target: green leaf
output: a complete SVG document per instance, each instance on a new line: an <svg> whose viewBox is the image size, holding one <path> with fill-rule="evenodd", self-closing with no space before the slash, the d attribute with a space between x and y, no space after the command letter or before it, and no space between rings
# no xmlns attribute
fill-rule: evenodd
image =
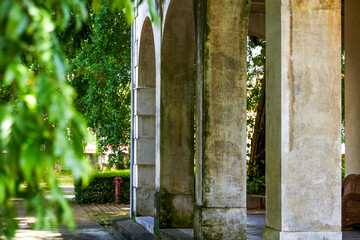
<svg viewBox="0 0 360 240"><path fill-rule="evenodd" d="M125 10L126 18L129 24L130 23L131 23L134 18L134 6L132 2L130 1L129 3L128 1L125 7Z"/></svg>
<svg viewBox="0 0 360 240"><path fill-rule="evenodd" d="M9 13L11 17L9 18L7 23L6 30L8 36L13 39L17 39L19 36L23 34L28 24L29 20L27 16L21 7L17 2L14 2L11 8Z"/></svg>
<svg viewBox="0 0 360 240"><path fill-rule="evenodd" d="M4 79L6 83L10 84L15 80L16 80L20 88L23 89L26 87L29 76L27 68L24 65L17 62L13 62L9 64L6 69Z"/></svg>
<svg viewBox="0 0 360 240"><path fill-rule="evenodd" d="M4 0L0 2L0 22L2 22L6 16L9 11L9 8L10 10L12 4L12 0Z"/></svg>
<svg viewBox="0 0 360 240"><path fill-rule="evenodd" d="M35 96L33 95L32 95L28 94L30 95L25 95L24 98L25 103L26 102L28 107L30 108L28 109L34 110L35 110L35 109L37 105L37 101Z"/></svg>
<svg viewBox="0 0 360 240"><path fill-rule="evenodd" d="M54 54L53 60L55 65L55 68L58 80L59 79L63 79L65 77L66 71L65 64L63 60L60 56L59 54Z"/></svg>
<svg viewBox="0 0 360 240"><path fill-rule="evenodd" d="M24 173L25 180L31 182L34 176L33 173L34 173L34 169L37 165L38 164L38 160L36 152L35 147L32 140L28 139L20 148L21 153L20 158L20 165L23 175Z"/></svg>
<svg viewBox="0 0 360 240"><path fill-rule="evenodd" d="M92 5L91 8L95 11L93 12L98 12L100 9L102 4L102 0L94 0L92 1Z"/></svg>
<svg viewBox="0 0 360 240"><path fill-rule="evenodd" d="M159 25L160 23L160 19L156 9L155 1L151 0L148 0L149 11L150 13L151 20L154 24Z"/></svg>
<svg viewBox="0 0 360 240"><path fill-rule="evenodd" d="M69 10L69 6L67 2L65 1L61 1L61 6L63 17L64 18L61 25L61 29L63 30L67 28L68 27L71 15Z"/></svg>
<svg viewBox="0 0 360 240"><path fill-rule="evenodd" d="M11 117L11 113L10 106L6 105L2 105L1 107L0 105L0 147L4 147L9 141L9 137L11 133L12 126L14 121L12 115ZM1 155L1 151L0 153Z"/></svg>

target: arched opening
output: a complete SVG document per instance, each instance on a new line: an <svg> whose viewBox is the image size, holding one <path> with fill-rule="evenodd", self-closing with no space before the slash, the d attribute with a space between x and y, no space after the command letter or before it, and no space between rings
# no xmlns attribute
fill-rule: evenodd
<svg viewBox="0 0 360 240"><path fill-rule="evenodd" d="M169 5L166 15L163 35L161 57L161 89L160 112L160 135L159 198L159 218L160 228L189 227L193 226L194 198L194 67L195 33L193 6L191 0L172 0Z"/></svg>
<svg viewBox="0 0 360 240"><path fill-rule="evenodd" d="M156 98L155 94L156 82L155 53L154 36L152 26L149 18L146 18L143 25L140 41L139 52L138 78L135 78L134 90L135 106L134 121L135 119L134 138L134 205L134 211L137 216L154 216L154 210L155 176L155 112Z"/></svg>

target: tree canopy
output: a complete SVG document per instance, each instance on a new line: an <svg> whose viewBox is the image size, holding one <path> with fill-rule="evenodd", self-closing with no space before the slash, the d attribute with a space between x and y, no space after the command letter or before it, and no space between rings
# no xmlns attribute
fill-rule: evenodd
<svg viewBox="0 0 360 240"><path fill-rule="evenodd" d="M90 24L86 27L88 36L81 35L83 38L78 46L78 50L74 50L67 54L70 63L70 67L68 77L68 81L74 88L77 94L74 104L78 111L83 114L89 127L99 140L100 146L100 152L106 152L110 147L118 153L114 157L115 163L122 163L123 158L119 146L129 144L130 132L131 102L131 35L130 27L126 21L125 14L112 11L108 5L104 5L96 14L90 9ZM71 39L80 39L75 36ZM64 45L68 45L65 40Z"/></svg>

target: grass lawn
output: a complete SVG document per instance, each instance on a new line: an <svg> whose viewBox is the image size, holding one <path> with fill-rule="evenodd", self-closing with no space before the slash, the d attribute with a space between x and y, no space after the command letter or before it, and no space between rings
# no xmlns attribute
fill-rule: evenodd
<svg viewBox="0 0 360 240"><path fill-rule="evenodd" d="M73 176L69 173L55 173L56 175L57 180L59 181L59 185L60 187L63 186L73 186L74 184L74 180Z"/></svg>

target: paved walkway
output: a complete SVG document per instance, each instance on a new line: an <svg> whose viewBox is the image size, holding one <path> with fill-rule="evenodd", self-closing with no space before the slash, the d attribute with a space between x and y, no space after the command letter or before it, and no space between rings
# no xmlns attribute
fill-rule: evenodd
<svg viewBox="0 0 360 240"><path fill-rule="evenodd" d="M105 226L109 225L111 221L114 217L121 217L127 215L130 209L128 204L87 204L81 205L77 204L72 200L74 197L73 186L65 186L63 188L66 198L71 199L71 205L74 211L74 215L78 230L76 232L70 231L64 226L60 228L58 232L46 231L37 231L31 230L31 227L35 221L34 217L27 216L21 199L15 199L14 202L16 204L18 212L19 229L16 233L15 239L22 240L33 240L44 239L48 240L52 239L87 240L94 240L98 239L105 240L111 240L118 239L122 240L127 239L122 237L115 231L110 228L105 228L91 219L91 217ZM261 211L252 211L247 218L247 239L252 240L259 240L263 239L263 229L265 226L265 214ZM360 231L343 231L343 240L351 240L360 239Z"/></svg>
<svg viewBox="0 0 360 240"><path fill-rule="evenodd" d="M249 214L247 217L247 239L250 240L262 240L263 238L263 229L265 226L265 214ZM360 238L360 231L343 231L343 240L359 240Z"/></svg>
<svg viewBox="0 0 360 240"><path fill-rule="evenodd" d="M68 230L65 226L60 227L59 232L47 231L35 231L30 229L35 221L33 217L27 215L21 199L15 199L14 202L16 205L18 211L18 215L17 220L19 221L19 225L20 229L17 231L14 239L23 240L33 240L44 239L48 240L53 239L58 240L58 239L81 240L95 240L97 239L106 240L123 239L119 236L113 236L114 233L105 228L91 219L86 211L87 207L82 207L74 202L72 199L74 198L73 191L74 190L73 186L66 186L62 187L65 193L66 198L70 199L72 208L73 208L75 220L77 224L77 231L72 231ZM112 211L118 211L118 208L113 208Z"/></svg>
<svg viewBox="0 0 360 240"><path fill-rule="evenodd" d="M112 220L115 218L125 217L125 216L129 217L130 213L130 205L128 204L106 203L108 204L82 204L81 206L90 217L97 222L104 226L108 226L112 224Z"/></svg>
<svg viewBox="0 0 360 240"><path fill-rule="evenodd" d="M265 226L265 214L253 214L249 215L248 213L247 218L247 239L250 240L262 240L263 238L263 229Z"/></svg>
<svg viewBox="0 0 360 240"><path fill-rule="evenodd" d="M117 221L115 225L119 232L125 236L128 236L128 239L149 239L149 237L137 237L143 234L148 234L148 231L141 227L139 228L140 224L144 226L144 222L148 230L154 224L152 218L147 217L142 217L137 220L137 223L130 219L126 219ZM247 216L247 240L263 240L263 230L265 226L265 216L264 211L250 211ZM189 240L193 239L193 229L161 229L160 232L161 236L165 236L169 239ZM360 231L343 231L343 240L360 240ZM142 218L146 218L146 222L144 219Z"/></svg>

